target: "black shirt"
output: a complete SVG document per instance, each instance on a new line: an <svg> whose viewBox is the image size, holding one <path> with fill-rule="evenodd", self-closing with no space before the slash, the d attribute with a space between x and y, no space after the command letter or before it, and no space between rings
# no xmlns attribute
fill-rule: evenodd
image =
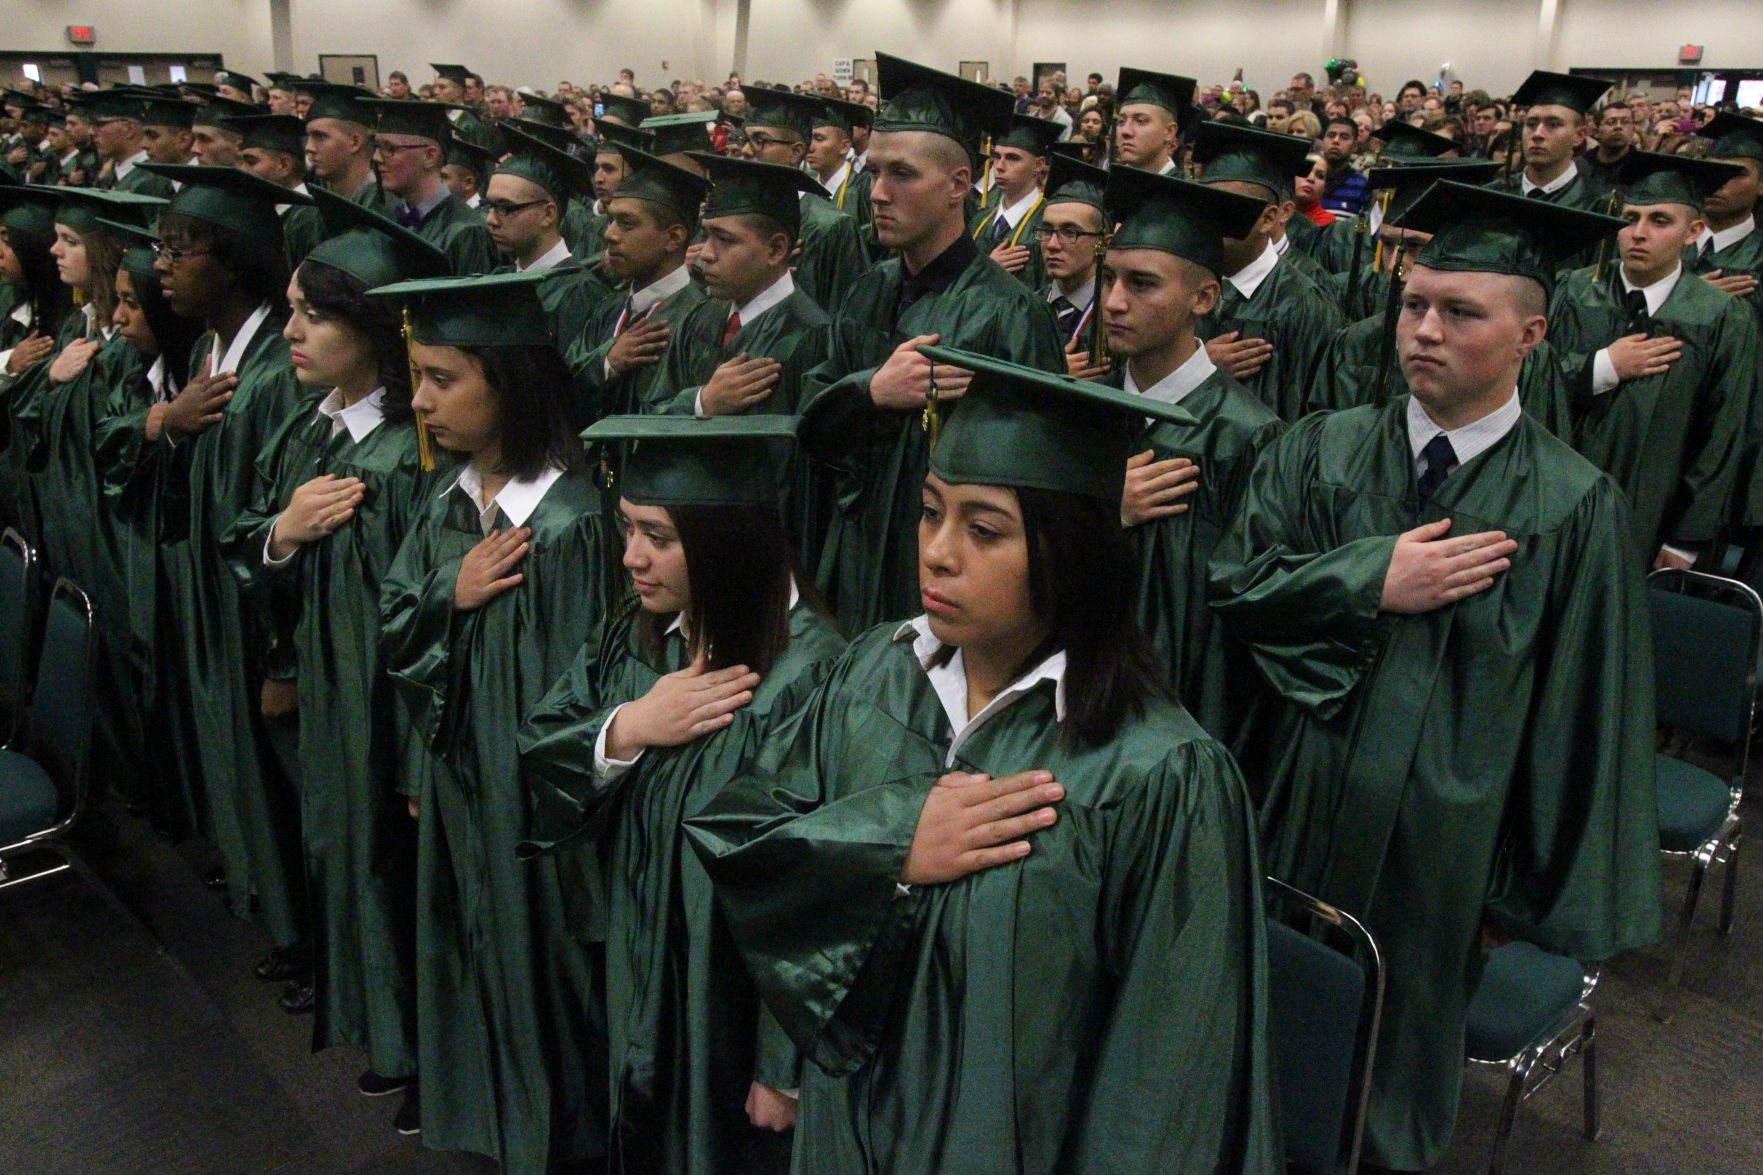
<svg viewBox="0 0 1763 1175"><path fill-rule="evenodd" d="M965 231L958 235L953 243L915 275L902 264L892 325L896 327L900 319L913 304L926 294L940 294L949 288L980 256L977 245Z"/></svg>

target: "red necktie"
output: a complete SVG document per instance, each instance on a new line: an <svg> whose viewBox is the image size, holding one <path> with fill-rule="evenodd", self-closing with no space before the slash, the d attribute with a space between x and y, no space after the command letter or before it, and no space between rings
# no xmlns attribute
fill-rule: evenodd
<svg viewBox="0 0 1763 1175"><path fill-rule="evenodd" d="M726 349L731 343L740 328L741 324L738 312L732 310L726 322L724 331L721 340L721 346Z"/></svg>

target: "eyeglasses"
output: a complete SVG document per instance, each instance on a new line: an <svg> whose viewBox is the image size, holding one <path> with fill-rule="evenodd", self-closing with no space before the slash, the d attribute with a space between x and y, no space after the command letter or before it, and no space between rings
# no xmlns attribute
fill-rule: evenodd
<svg viewBox="0 0 1763 1175"><path fill-rule="evenodd" d="M748 130L745 135L745 141L757 150L762 150L772 146L781 145L789 145L791 141L780 138L756 134Z"/></svg>
<svg viewBox="0 0 1763 1175"><path fill-rule="evenodd" d="M1052 226L1044 224L1035 226L1034 235L1037 241L1043 242L1056 235L1063 244L1075 245L1085 238L1102 236L1101 231L1083 231L1069 225Z"/></svg>
<svg viewBox="0 0 1763 1175"><path fill-rule="evenodd" d="M542 205L551 201L544 199L522 202L515 202L504 200L491 200L482 202L482 206L488 213L492 213L499 219L507 219L524 210Z"/></svg>
<svg viewBox="0 0 1763 1175"><path fill-rule="evenodd" d="M154 241L150 246L156 258L160 258L175 266L188 258L205 255L212 251L207 249L183 248L171 246L162 241Z"/></svg>
<svg viewBox="0 0 1763 1175"><path fill-rule="evenodd" d="M425 142L419 143L408 143L398 144L377 140L372 149L374 154L383 155L393 155L404 150L422 149L433 145Z"/></svg>

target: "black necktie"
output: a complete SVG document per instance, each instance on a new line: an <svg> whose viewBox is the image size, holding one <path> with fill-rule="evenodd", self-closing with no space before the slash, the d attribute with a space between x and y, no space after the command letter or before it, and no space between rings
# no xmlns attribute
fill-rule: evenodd
<svg viewBox="0 0 1763 1175"><path fill-rule="evenodd" d="M412 229L419 228L424 218L421 210L405 205L401 205L396 210L396 218L402 226Z"/></svg>
<svg viewBox="0 0 1763 1175"><path fill-rule="evenodd" d="M1419 475L1417 484L1420 501L1423 506L1430 500L1442 482L1459 464L1452 445L1444 433L1439 433L1422 448L1421 455L1425 462L1425 470Z"/></svg>
<svg viewBox="0 0 1763 1175"><path fill-rule="evenodd" d="M1068 340L1072 331L1075 327L1079 313L1078 308L1063 296L1055 298L1051 304L1055 314L1061 337Z"/></svg>
<svg viewBox="0 0 1763 1175"><path fill-rule="evenodd" d="M1010 224L1006 221L1000 209L994 220L993 233L993 240L994 246L1004 243L1009 235L1011 228Z"/></svg>
<svg viewBox="0 0 1763 1175"><path fill-rule="evenodd" d="M1650 314L1644 292L1639 290L1627 291L1624 298L1626 313L1625 334L1646 333L1650 330Z"/></svg>

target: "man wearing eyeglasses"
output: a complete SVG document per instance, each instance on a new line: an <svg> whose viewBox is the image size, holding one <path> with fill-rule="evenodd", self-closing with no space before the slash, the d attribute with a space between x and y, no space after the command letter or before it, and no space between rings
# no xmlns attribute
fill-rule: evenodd
<svg viewBox="0 0 1763 1175"><path fill-rule="evenodd" d="M445 107L430 103L377 99L364 101L378 113L373 152L381 187L388 198L388 215L447 254L455 275L486 274L495 264L495 244L482 217L450 191L442 174L448 144L452 138Z"/></svg>
<svg viewBox="0 0 1763 1175"><path fill-rule="evenodd" d="M1066 353L1068 374L1081 379L1101 379L1111 368L1105 354L1092 363L1092 343L1100 326L1095 320L1098 263L1108 223L1102 197L1108 171L1083 162L1075 151L1057 147L1048 167L1045 204L1034 232L1047 276L1052 280L1039 291L1054 316L1059 340Z"/></svg>
<svg viewBox="0 0 1763 1175"><path fill-rule="evenodd" d="M106 91L82 92L75 95L76 109L93 127L93 143L102 165L100 174L96 176L96 187L168 198L174 193L170 182L139 168L148 158L145 144L144 105L140 99L115 89Z"/></svg>

